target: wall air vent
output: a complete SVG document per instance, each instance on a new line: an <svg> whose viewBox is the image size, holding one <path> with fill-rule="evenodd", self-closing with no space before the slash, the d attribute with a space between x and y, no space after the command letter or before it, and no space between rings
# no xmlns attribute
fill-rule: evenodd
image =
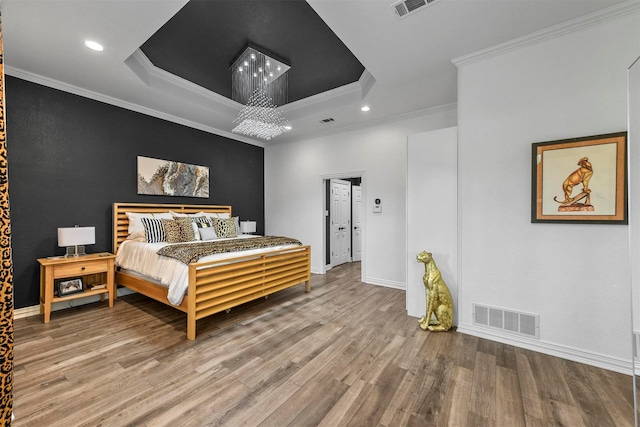
<svg viewBox="0 0 640 427"><path fill-rule="evenodd" d="M397 18L402 19L420 10L422 10L427 6L432 5L440 0L401 0L396 2L391 5Z"/></svg>
<svg viewBox="0 0 640 427"><path fill-rule="evenodd" d="M502 330L506 332L513 333L531 338L539 339L539 315L520 312L475 304L473 304L473 324Z"/></svg>
<svg viewBox="0 0 640 427"><path fill-rule="evenodd" d="M324 123L322 124L329 123L335 121L333 118L328 118L320 120L320 123Z"/></svg>

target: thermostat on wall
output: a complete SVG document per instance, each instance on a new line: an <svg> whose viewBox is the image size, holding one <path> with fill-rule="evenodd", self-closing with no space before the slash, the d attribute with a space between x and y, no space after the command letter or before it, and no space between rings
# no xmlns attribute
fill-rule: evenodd
<svg viewBox="0 0 640 427"><path fill-rule="evenodd" d="M375 213L381 213L382 209L381 208L381 200L378 198L376 198L374 202L373 211Z"/></svg>

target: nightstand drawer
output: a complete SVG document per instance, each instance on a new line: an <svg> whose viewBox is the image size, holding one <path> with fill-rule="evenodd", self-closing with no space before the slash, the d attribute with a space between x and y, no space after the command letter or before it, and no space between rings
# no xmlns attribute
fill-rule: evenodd
<svg viewBox="0 0 640 427"><path fill-rule="evenodd" d="M53 268L53 278L63 278L98 273L107 271L108 267L108 260L88 260L83 262L81 261L65 264L55 265Z"/></svg>

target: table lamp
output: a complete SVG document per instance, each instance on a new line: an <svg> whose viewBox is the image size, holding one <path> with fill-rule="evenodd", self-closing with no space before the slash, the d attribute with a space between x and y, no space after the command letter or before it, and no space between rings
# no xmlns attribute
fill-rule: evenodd
<svg viewBox="0 0 640 427"><path fill-rule="evenodd" d="M58 247L66 247L66 252L65 257L84 255L86 254L84 245L95 244L95 227L80 227L76 225L75 227L58 228Z"/></svg>
<svg viewBox="0 0 640 427"><path fill-rule="evenodd" d="M256 221L241 221L240 224L241 233L244 234L250 234L255 233L257 228L256 225Z"/></svg>

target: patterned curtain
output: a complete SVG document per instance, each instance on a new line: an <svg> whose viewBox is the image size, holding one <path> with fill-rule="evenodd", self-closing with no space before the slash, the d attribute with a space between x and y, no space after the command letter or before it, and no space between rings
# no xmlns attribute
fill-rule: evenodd
<svg viewBox="0 0 640 427"><path fill-rule="evenodd" d="M13 328L13 269L11 249L11 233L9 209L8 174L5 116L5 82L3 56L1 14L0 17L0 305L0 385L1 389L0 402L0 426L10 426L13 409L13 345L14 341Z"/></svg>

